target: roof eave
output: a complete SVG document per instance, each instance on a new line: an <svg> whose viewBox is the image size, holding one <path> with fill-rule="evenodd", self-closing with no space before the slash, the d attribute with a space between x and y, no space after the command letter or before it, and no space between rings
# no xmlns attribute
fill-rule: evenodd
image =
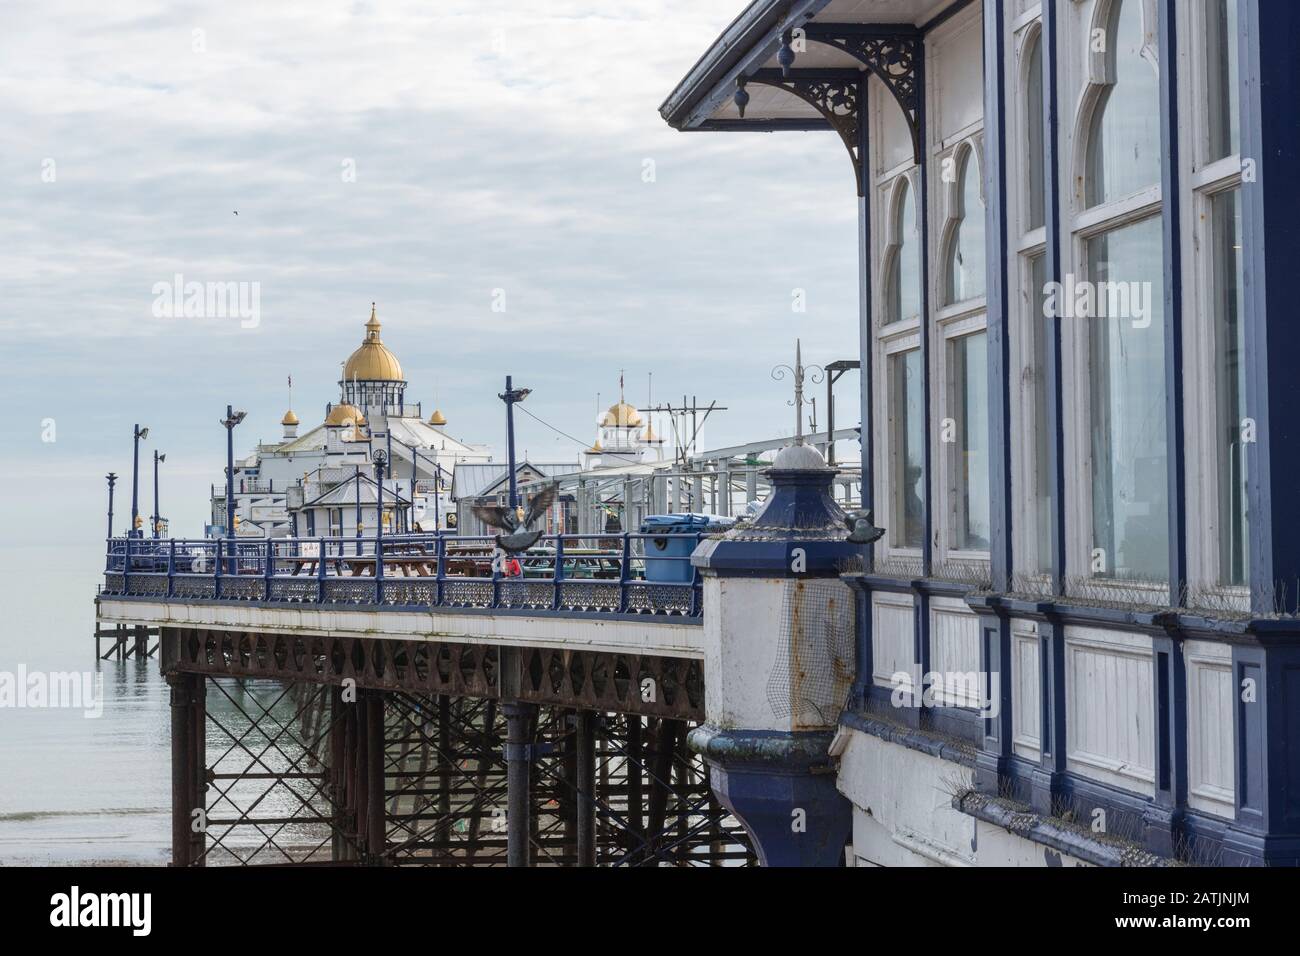
<svg viewBox="0 0 1300 956"><path fill-rule="evenodd" d="M697 129L716 109L719 103L729 94L737 76L748 72L774 55L784 32L809 21L828 4L831 0L754 0L713 43L661 105L659 111L664 120L676 130Z"/></svg>

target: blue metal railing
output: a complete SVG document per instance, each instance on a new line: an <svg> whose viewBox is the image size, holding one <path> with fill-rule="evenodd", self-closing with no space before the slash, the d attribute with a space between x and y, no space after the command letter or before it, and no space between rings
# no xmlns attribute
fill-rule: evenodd
<svg viewBox="0 0 1300 956"><path fill-rule="evenodd" d="M103 594L177 601L245 601L284 604L362 605L414 610L433 607L512 609L572 615L648 614L700 619L702 606L700 578L689 557L704 534L650 534L628 533L543 536L534 548L516 556L502 554L491 537L438 534L256 539L186 539L112 538L107 541Z"/></svg>

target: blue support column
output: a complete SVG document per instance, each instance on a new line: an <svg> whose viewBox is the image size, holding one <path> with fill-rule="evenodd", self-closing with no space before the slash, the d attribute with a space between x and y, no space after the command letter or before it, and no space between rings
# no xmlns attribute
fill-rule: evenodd
<svg viewBox="0 0 1300 956"><path fill-rule="evenodd" d="M986 260L986 318L988 353L990 524L990 566L993 592L1009 592L1013 570L1012 444L1010 414L1010 330L1006 255L991 255ZM985 125L984 178L987 248L998 250L1007 249L1006 162L1007 151L1005 77L1006 24L1004 4L995 2L983 4L983 68ZM1007 615L990 602L971 602L979 617L981 670L988 690L989 712L982 722L982 741L976 764L976 784L984 793L1002 793L1011 758L1010 621Z"/></svg>
<svg viewBox="0 0 1300 956"><path fill-rule="evenodd" d="M1184 510L1186 484L1184 478L1182 310L1183 300L1181 203L1178 100L1179 56L1161 56L1159 76L1161 106L1163 259L1164 263L1164 342L1166 418L1169 603L1176 608L1185 602L1186 556ZM1159 12L1159 50L1172 51L1177 49L1177 12L1188 5L1179 0L1161 0Z"/></svg>
<svg viewBox="0 0 1300 956"><path fill-rule="evenodd" d="M1060 177L1060 146L1058 77L1061 67L1058 36L1060 28L1058 3L1053 2L1042 3L1042 26L1041 31L1044 103L1045 249L1045 283L1061 283L1064 271L1060 239L1062 204ZM1050 548L1051 590L1054 595L1064 594L1066 572L1064 449L1061 318L1043 316L1050 332L1046 354L1045 385L1048 398L1046 413L1049 482L1052 495L1050 509Z"/></svg>
<svg viewBox="0 0 1300 956"><path fill-rule="evenodd" d="M1047 815L1055 814L1063 791L1063 780L1066 769L1066 712L1064 668L1064 626L1059 620L1049 614L1047 621L1039 622L1040 738L1040 761L1031 774L1031 805L1036 812Z"/></svg>
<svg viewBox="0 0 1300 956"><path fill-rule="evenodd" d="M835 760L830 751L838 715L850 686L822 687L809 679L806 652L825 637L822 629L841 617L853 592L839 580L841 563L860 554L860 546L848 542L844 514L829 492L836 473L811 446L797 444L782 450L768 472L773 487L760 512L742 528L701 541L690 560L705 575L705 615L718 623L706 630L705 658L716 662L706 698L706 722L690 733L689 745L706 758L713 792L748 830L761 863L770 866L843 866L852 824L852 806L837 789ZM755 679L768 681L768 696L758 701L751 688ZM775 612L760 623L755 618L755 603L769 607ZM810 645L809 627L820 635Z"/></svg>
<svg viewBox="0 0 1300 956"><path fill-rule="evenodd" d="M1187 794L1186 687L1185 666L1181 642L1170 637L1157 637L1153 641L1155 756L1155 795L1144 814L1146 829L1145 848L1163 856L1172 857L1181 849L1182 824Z"/></svg>
<svg viewBox="0 0 1300 956"><path fill-rule="evenodd" d="M721 803L743 824L751 836L761 865L780 867L837 867L845 865L845 848L852 833L851 803L837 790L833 764L828 754L832 733L805 733L725 731L707 725L692 730L688 743L709 762L711 787Z"/></svg>

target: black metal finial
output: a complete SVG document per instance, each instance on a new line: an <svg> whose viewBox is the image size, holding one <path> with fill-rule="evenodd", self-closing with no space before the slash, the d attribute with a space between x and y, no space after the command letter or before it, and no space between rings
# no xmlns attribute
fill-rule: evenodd
<svg viewBox="0 0 1300 956"><path fill-rule="evenodd" d="M790 69L794 62L796 56L791 44L792 35L790 31L786 31L782 35L777 55L777 59L782 71L783 78L788 78Z"/></svg>
<svg viewBox="0 0 1300 956"><path fill-rule="evenodd" d="M750 94L745 90L746 80L742 77L737 77L737 88L733 96L733 100L738 109L740 118L743 119L745 114L745 110L750 100Z"/></svg>

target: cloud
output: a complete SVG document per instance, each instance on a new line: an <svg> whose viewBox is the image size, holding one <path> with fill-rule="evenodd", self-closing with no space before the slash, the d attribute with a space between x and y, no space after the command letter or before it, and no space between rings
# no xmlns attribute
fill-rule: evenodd
<svg viewBox="0 0 1300 956"><path fill-rule="evenodd" d="M7 382L17 410L0 429L21 462L48 462L36 423L52 414L79 455L128 467L130 423L148 420L160 442L218 476L224 454L214 416L230 400L250 409L244 445L277 435L286 374L293 373L298 414L310 422L336 394L337 365L356 346L371 300L378 300L386 339L403 361L414 399L439 403L464 439L502 446L498 389L507 371L536 388L529 407L567 432L588 436L598 390L611 402L622 367L639 402L650 370L659 394L717 399L730 410L712 418L701 444L720 446L764 435L790 414L783 388L767 376L802 334L810 362L857 356L856 214L850 167L831 134L737 135L675 133L656 114L663 97L736 13L740 0L680 0L392 3L138 2L56 2L8 3L0 48L0 91L10 121L0 127L0 214L8 238L0 252ZM154 319L152 286L178 273L192 280L259 282L263 322L250 331L230 320ZM524 445L576 451L530 420L520 425ZM846 379L839 397L840 420L856 422L854 382ZM507 291L506 315L489 310L494 288ZM806 290L808 313L790 311L795 288ZM201 515L207 484L188 490ZM86 494L98 495L102 475L88 475ZM46 160L54 162L54 182L41 179Z"/></svg>

